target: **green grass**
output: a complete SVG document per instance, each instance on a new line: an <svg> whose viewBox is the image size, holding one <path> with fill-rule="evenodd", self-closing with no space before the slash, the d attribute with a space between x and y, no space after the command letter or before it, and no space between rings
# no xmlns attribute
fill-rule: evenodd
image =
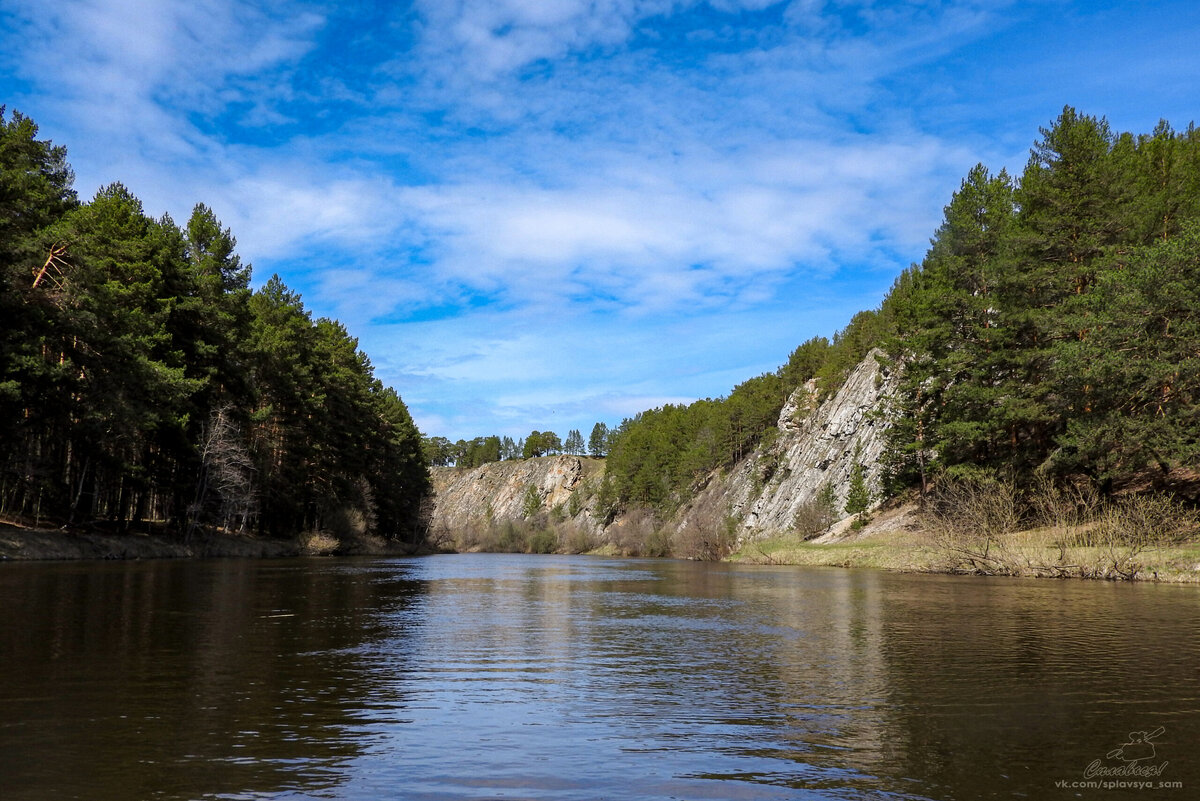
<svg viewBox="0 0 1200 801"><path fill-rule="evenodd" d="M729 557L730 561L752 564L763 564L875 568L905 572L956 572L954 561L936 547L928 533L906 531L882 531L860 539L826 544L807 542L794 535L775 537L747 544ZM1135 557L1138 567L1137 579L1177 583L1200 583L1200 541L1177 545L1161 546L1144 550ZM1005 544L1034 564L1056 564L1062 559L1066 564L1096 564L1105 558L1105 550L1098 547L1072 547L1062 553L1052 544L1050 533L1044 529L1010 534Z"/></svg>
<svg viewBox="0 0 1200 801"><path fill-rule="evenodd" d="M935 570L934 560L927 545L911 539L902 539L899 533L887 532L866 538L837 543L819 544L804 541L796 536L782 536L746 544L730 557L731 561L755 564L773 564L875 568L911 572L927 572Z"/></svg>

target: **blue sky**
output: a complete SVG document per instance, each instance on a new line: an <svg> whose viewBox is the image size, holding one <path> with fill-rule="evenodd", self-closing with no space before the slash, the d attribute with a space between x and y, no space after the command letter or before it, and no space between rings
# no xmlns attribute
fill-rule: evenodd
<svg viewBox="0 0 1200 801"><path fill-rule="evenodd" d="M35 118L44 136L68 147L81 197L117 179L143 199L148 212L185 220L195 202L205 202L234 232L259 285L276 271L316 315L337 316L357 336L383 381L398 388L425 433L452 438L591 428L661 404L722 395L742 380L780 366L794 347L813 335L832 335L858 310L876 306L900 269L921 258L951 194L975 162L1020 173L1037 133L1067 105L1108 118L1114 129L1148 133L1161 117L1181 129L1196 117L1200 83L1200 2L821 2L817 0L416 0L412 3L65 0L0 0L0 101Z"/></svg>

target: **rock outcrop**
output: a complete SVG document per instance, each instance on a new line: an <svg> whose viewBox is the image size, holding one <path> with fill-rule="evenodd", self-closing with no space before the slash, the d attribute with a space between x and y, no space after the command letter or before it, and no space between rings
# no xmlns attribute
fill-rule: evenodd
<svg viewBox="0 0 1200 801"><path fill-rule="evenodd" d="M717 471L667 525L679 531L690 527L708 530L732 518L738 521L739 537L744 540L791 531L799 508L814 500L826 485L833 487L841 512L855 461L864 465L874 494L878 495L878 461L885 447L883 410L897 388L898 376L877 349L854 368L841 388L821 401L813 382L795 391L783 406L778 423L778 436L728 471ZM603 461L573 455L491 463L475 469L436 468L432 474L436 494L433 527L450 530L525 519L525 502L531 485L540 497L542 510L576 508L575 522L601 532L591 510L603 471ZM580 493L574 504L570 500L573 493Z"/></svg>
<svg viewBox="0 0 1200 801"><path fill-rule="evenodd" d="M775 442L760 448L725 475L715 475L678 516L676 525L681 528L691 525L706 527L731 515L739 521L741 539L750 539L790 531L799 508L815 499L827 484L834 489L839 513L844 505L852 469L856 460L864 466L874 495L878 495L879 471L877 465L885 447L883 409L897 387L897 372L887 367L882 351L874 350L856 367L838 391L818 404L813 381L793 393L781 411L778 424L779 435Z"/></svg>
<svg viewBox="0 0 1200 801"><path fill-rule="evenodd" d="M604 461L577 456L559 455L522 460L495 462L471 469L451 468L433 468L431 474L435 497L431 524L433 528L453 530L525 519L526 500L531 486L540 500L540 508L548 511L559 507L566 510L574 493L580 492L578 522L590 522L592 496L602 474Z"/></svg>

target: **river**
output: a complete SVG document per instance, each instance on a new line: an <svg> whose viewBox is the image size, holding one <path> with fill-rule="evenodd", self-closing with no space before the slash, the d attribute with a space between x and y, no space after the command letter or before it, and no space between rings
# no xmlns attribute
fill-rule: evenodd
<svg viewBox="0 0 1200 801"><path fill-rule="evenodd" d="M19 799L780 799L1197 798L1200 789L1200 587L906 575L873 571L547 556L461 555L406 559L322 559L0 564L0 669L0 798ZM1122 782L1115 790L1074 786L1085 781Z"/></svg>

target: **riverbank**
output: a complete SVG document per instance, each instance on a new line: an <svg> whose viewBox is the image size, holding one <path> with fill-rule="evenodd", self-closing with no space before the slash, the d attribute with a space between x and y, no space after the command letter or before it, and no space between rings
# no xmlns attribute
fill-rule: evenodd
<svg viewBox="0 0 1200 801"><path fill-rule="evenodd" d="M340 540L324 535L282 540L208 532L199 533L187 541L171 535L119 534L91 530L31 528L0 522L0 561L185 559L204 558L275 558L352 555L403 556L427 552L409 545L368 537ZM923 528L913 506L907 505L880 512L868 525L856 530L847 519L819 538L807 540L792 534L747 542L725 560L748 564L871 568L896 572L965 574L985 572L941 541L935 532ZM1098 547L1061 549L1055 545L1053 532L1040 529L1009 534L997 546L1019 569L993 572L1003 575L1153 581L1172 583L1200 583L1200 542L1141 549L1135 553ZM609 546L593 553L600 555L619 555ZM1122 573L1110 568L1119 564Z"/></svg>
<svg viewBox="0 0 1200 801"><path fill-rule="evenodd" d="M1060 533L1046 528L1017 531L994 538L991 565L980 562L956 543L947 542L944 537L924 526L913 503L881 511L870 523L856 531L847 519L819 538L806 541L797 535L785 535L748 542L728 557L729 561L750 564L821 566L849 568L871 568L902 572L1005 575L1039 577L1153 581L1172 583L1200 583L1200 541L1135 549L1124 546L1059 547Z"/></svg>
<svg viewBox="0 0 1200 801"><path fill-rule="evenodd" d="M337 539L325 535L303 536L288 540L272 539L210 531L199 532L188 539L172 534L114 533L78 528L53 529L26 527L10 523L0 523L0 561L59 560L113 560L211 558L277 558L325 555L410 555L416 552L413 546L372 537Z"/></svg>

